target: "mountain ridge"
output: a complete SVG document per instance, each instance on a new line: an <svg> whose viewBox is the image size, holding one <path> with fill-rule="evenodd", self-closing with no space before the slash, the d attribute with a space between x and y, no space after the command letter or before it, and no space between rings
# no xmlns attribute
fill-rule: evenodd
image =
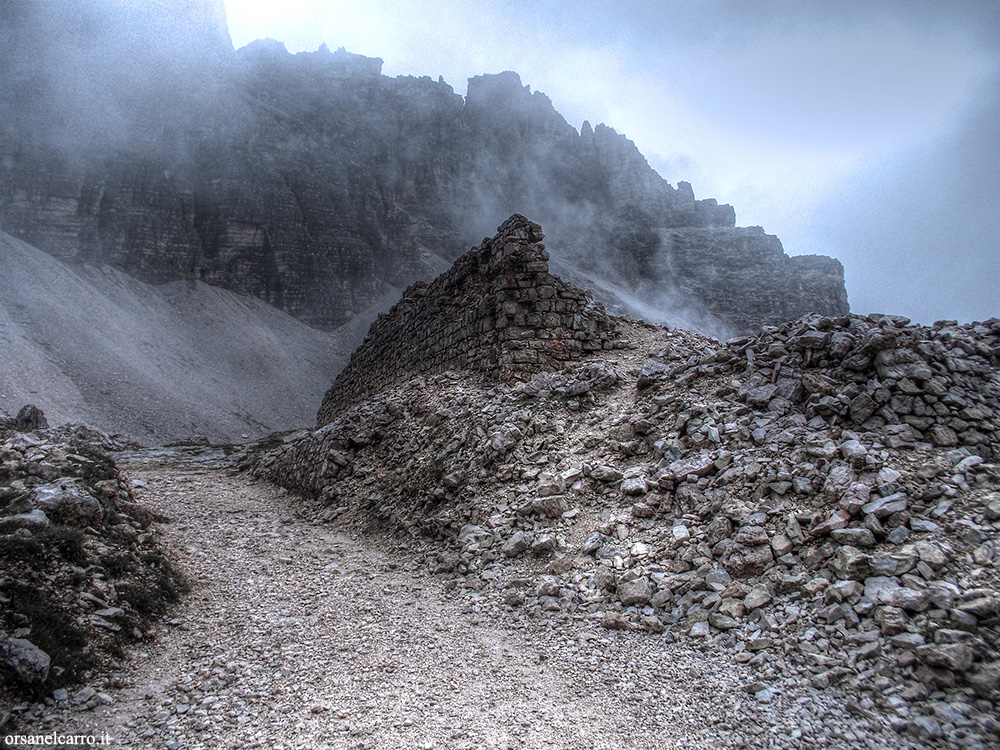
<svg viewBox="0 0 1000 750"><path fill-rule="evenodd" d="M653 171L632 142L607 126L572 128L543 93L533 92L512 72L473 77L464 99L441 79L382 76L380 59L325 49L291 56L279 42L259 41L233 52L222 20L193 42L181 33L193 16L158 6L156 43L143 36L143 26L78 24L70 28L48 16L7 14L0 29L9 41L0 100L8 124L0 133L0 228L64 259L111 265L151 284L190 278L260 298L315 327L335 329L394 288L434 276L476 242L483 228L518 212L545 225L554 262L628 292L602 299L618 312L630 312L629 294L657 300L654 311L666 323L680 310L695 310L706 332L722 337L814 312L837 314L848 311L842 266L832 259L817 264L809 284L773 238L735 227L735 212L711 199L697 201L689 183L669 184ZM60 53L42 55L19 39L61 39ZM94 18L119 18L120 2L94 2ZM678 244L693 247L699 261L673 269ZM771 259L759 275L747 268L765 254ZM193 3L194 19L220 4ZM749 264L740 252L748 245L755 249ZM34 4L7 0L7 5L30 9Z"/></svg>

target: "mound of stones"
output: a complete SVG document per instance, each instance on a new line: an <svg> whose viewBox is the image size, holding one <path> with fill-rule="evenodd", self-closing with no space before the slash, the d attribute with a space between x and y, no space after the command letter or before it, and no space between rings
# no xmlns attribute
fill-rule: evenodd
<svg viewBox="0 0 1000 750"><path fill-rule="evenodd" d="M300 491L316 518L393 531L458 591L510 613L587 622L730 650L733 661L758 666L760 681L747 686L764 700L782 685L843 690L917 739L992 743L1000 733L995 714L1000 693L1000 474L994 461L1000 449L1000 319L969 325L944 322L922 328L896 316L810 317L723 344L685 332L619 320L619 332L631 346L512 383L482 382L462 370L414 378L342 413L319 430L288 435L279 447L245 461L255 473Z"/></svg>
<svg viewBox="0 0 1000 750"><path fill-rule="evenodd" d="M158 545L154 522L163 519L137 504L108 451L125 447L106 435L79 425L51 429L40 410L28 405L14 418L0 417L0 685L8 696L49 697L56 701L72 700L82 708L95 706L107 698L88 687L70 693L66 688L85 679L92 670L105 665L127 643L146 638L146 629L184 585Z"/></svg>

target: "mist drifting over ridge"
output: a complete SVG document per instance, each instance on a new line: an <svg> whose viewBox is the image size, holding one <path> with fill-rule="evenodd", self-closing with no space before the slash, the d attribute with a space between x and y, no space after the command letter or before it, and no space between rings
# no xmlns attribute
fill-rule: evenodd
<svg viewBox="0 0 1000 750"><path fill-rule="evenodd" d="M938 318L982 319L997 314L1000 264L973 258L997 259L998 249L989 232L974 229L990 225L995 214L984 195L1000 182L1000 159L987 135L974 127L978 110L998 119L995 76L1000 59L1000 6L990 0L841 3L709 0L693 4L635 2L626 14L603 0L580 0L569 14L561 3L483 2L472 8L450 0L411 13L408 0L386 3L345 0L332 15L306 0L291 0L278 11L252 0L228 0L230 23L237 46L264 34L283 39L292 51L313 50L322 42L385 58L387 73L441 74L458 88L467 75L510 68L551 97L558 110L578 129L584 120L609 123L633 139L654 168L672 182L686 179L699 192L736 206L742 224L760 224L780 237L789 255L818 252L838 257L847 267L848 287L857 312L899 312L928 323ZM954 153L977 153L971 172L983 175L938 188L938 176L955 173ZM519 39L516 45L483 45L483 38ZM925 206L940 208L939 220L925 220ZM931 231L892 231L917 222ZM392 20L406 15L417 19L403 28ZM906 273L881 273L879 265Z"/></svg>
<svg viewBox="0 0 1000 750"><path fill-rule="evenodd" d="M431 278L506 216L518 211L544 224L556 266L592 279L614 309L629 311L628 298L642 298L660 321L684 323L721 336L814 311L835 312L847 309L839 263L789 260L774 237L735 227L734 211L711 200L697 200L689 184L670 185L656 174L631 142L607 126L572 128L541 93L532 91L512 72L472 78L464 99L440 79L381 76L381 61L337 50L290 55L279 42L259 41L232 53L226 26L191 37L186 30L221 16L220 3L146 4L136 17L133 4L107 1L74 11L77 22L68 28L50 12L32 15L35 3L22 3L5 33L22 41L55 25L67 40L58 64L23 45L8 64L30 75L12 77L10 104L24 87L44 94L6 130L0 226L63 259L110 264L151 283L191 277L263 299L320 328L337 327L416 278ZM65 109L60 76L70 66L106 93L97 109ZM63 130L32 127L46 120L73 120ZM146 55L141 34L157 34Z"/></svg>

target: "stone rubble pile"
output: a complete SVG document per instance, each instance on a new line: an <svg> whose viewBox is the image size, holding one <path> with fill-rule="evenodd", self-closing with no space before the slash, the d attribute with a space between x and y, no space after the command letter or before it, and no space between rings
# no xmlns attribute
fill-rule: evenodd
<svg viewBox="0 0 1000 750"><path fill-rule="evenodd" d="M71 694L65 688L116 656L126 642L145 639L148 626L177 596L184 584L160 549L154 522L164 520L134 501L131 491L107 451L125 447L113 438L78 424L50 429L42 412L29 404L13 419L0 414L0 686L11 695L51 695L51 701L69 701L84 707L98 706L105 698L89 687Z"/></svg>
<svg viewBox="0 0 1000 750"><path fill-rule="evenodd" d="M512 384L485 382L459 370L413 378L343 413L317 431L291 434L276 449L244 458L254 473L306 493L310 513L327 520L400 532L415 540L429 568L472 599L550 619L589 622L728 650L733 661L757 667L760 680L745 686L763 702L784 691L828 688L846 693L859 711L880 713L915 741L986 747L1000 736L996 711L1000 693L1000 478L994 461L1000 450L1000 319L965 326L948 321L922 328L896 316L813 316L723 344L686 332L619 320L619 335L631 345Z"/></svg>

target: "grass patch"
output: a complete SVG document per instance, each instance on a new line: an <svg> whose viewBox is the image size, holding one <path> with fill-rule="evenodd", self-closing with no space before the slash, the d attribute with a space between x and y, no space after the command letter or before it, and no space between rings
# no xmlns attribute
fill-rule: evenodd
<svg viewBox="0 0 1000 750"><path fill-rule="evenodd" d="M136 570L137 564L133 556L127 552L123 552L109 555L101 561L101 565L107 574L116 579L122 578Z"/></svg>
<svg viewBox="0 0 1000 750"><path fill-rule="evenodd" d="M24 563L33 569L41 569L45 564L47 557L54 554L75 565L82 566L89 564L89 558L83 545L85 536L82 530L64 526L51 526L37 531L29 537L14 534L0 536L0 560L12 564L16 562Z"/></svg>
<svg viewBox="0 0 1000 750"><path fill-rule="evenodd" d="M35 538L45 547L56 550L67 561L75 565L83 567L89 563L89 558L83 544L86 534L80 529L58 525L49 527L35 534Z"/></svg>
<svg viewBox="0 0 1000 750"><path fill-rule="evenodd" d="M44 547L33 537L25 537L17 535L2 535L0 539L0 560L8 564L24 563L34 568L40 566L44 563L45 553Z"/></svg>
<svg viewBox="0 0 1000 750"><path fill-rule="evenodd" d="M9 630L19 627L25 618L28 622L31 632L28 637L31 642L50 656L51 664L48 680L36 689L42 692L48 692L63 685L78 681L83 673L95 664L94 656L86 650L87 643L86 634L68 617L61 612L49 599L45 591L29 584L13 582L4 590L10 601L4 612L5 627Z"/></svg>
<svg viewBox="0 0 1000 750"><path fill-rule="evenodd" d="M83 478L89 485L99 481L115 479L117 475L116 466L111 456L99 447L86 443L73 443L73 451L83 457L88 459L93 463L81 465L76 474Z"/></svg>
<svg viewBox="0 0 1000 750"><path fill-rule="evenodd" d="M120 597L129 603L132 608L140 617L144 624L164 613L169 605L177 601L190 590L188 583L161 552L157 550L142 554L140 561L140 568L134 580L115 584Z"/></svg>

